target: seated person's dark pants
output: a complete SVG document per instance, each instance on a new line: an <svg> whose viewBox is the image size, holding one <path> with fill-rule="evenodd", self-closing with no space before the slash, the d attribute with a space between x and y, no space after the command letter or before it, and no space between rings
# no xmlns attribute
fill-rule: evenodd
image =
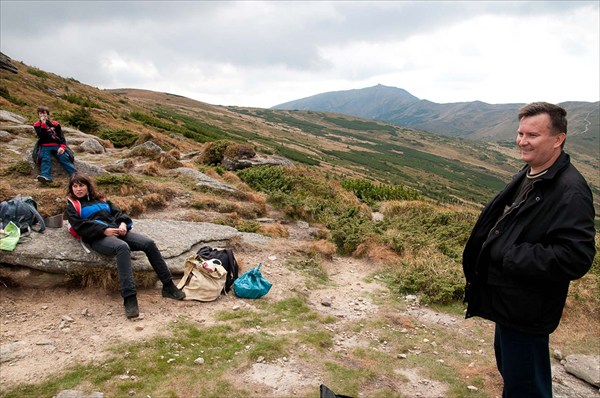
<svg viewBox="0 0 600 398"><path fill-rule="evenodd" d="M116 256L120 285L121 297L127 297L136 294L136 288L134 283L130 251L143 251L146 255L152 267L163 284L167 284L172 282L172 276L161 254L153 240L141 234L129 231L126 235L117 237L113 236L100 239L92 242L90 246L97 252L106 255Z"/></svg>

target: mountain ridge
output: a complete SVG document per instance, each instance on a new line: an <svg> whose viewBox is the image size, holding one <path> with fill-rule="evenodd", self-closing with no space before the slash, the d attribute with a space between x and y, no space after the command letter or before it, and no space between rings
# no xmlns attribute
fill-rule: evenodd
<svg viewBox="0 0 600 398"><path fill-rule="evenodd" d="M481 101L446 103L437 103L424 99L420 99L404 89L380 85L371 87L322 93L277 105L271 108L277 110L306 110L332 112L381 121L400 126L413 128L452 137L498 142L513 140L518 123L516 115L523 103L491 104ZM585 140L575 139L573 143L577 150L589 154L590 144L599 143L600 129L600 102L568 101L560 103L568 112L570 137L585 135Z"/></svg>

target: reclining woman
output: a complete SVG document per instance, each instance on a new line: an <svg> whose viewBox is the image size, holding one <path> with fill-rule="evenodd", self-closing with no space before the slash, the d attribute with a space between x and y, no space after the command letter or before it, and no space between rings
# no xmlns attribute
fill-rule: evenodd
<svg viewBox="0 0 600 398"><path fill-rule="evenodd" d="M139 311L130 255L130 251L144 251L152 267L163 284L161 296L181 300L185 297L185 293L177 288L173 282L171 273L154 241L150 238L138 233L131 231L133 224L132 219L108 200L104 199L98 192L91 178L83 173L77 172L71 176L68 187L67 218L72 227L85 243L89 244L94 251L106 255L116 256L117 267L120 285L120 292L124 300L125 313L127 318L134 318L139 316ZM80 203L79 210L75 207L76 201Z"/></svg>

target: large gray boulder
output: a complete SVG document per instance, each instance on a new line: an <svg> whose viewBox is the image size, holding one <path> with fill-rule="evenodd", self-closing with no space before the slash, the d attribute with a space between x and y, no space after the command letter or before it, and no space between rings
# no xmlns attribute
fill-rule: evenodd
<svg viewBox="0 0 600 398"><path fill-rule="evenodd" d="M116 269L116 259L93 252L87 253L77 240L70 235L65 223L64 227L53 229L49 228L43 233L32 232L30 240L18 244L13 252L0 251L0 264L19 266L55 274L77 273L92 269ZM230 241L237 237L241 238L242 234L232 227L208 223L145 219L143 220L134 220L134 231L147 235L155 241L163 256L169 268L173 274L182 274L186 258L195 253L201 247L205 245L220 247L227 246ZM132 266L135 271L153 271L143 252L132 252Z"/></svg>
<svg viewBox="0 0 600 398"><path fill-rule="evenodd" d="M600 387L600 356L596 355L585 355L573 354L566 357L565 370L569 373L587 382L596 387Z"/></svg>

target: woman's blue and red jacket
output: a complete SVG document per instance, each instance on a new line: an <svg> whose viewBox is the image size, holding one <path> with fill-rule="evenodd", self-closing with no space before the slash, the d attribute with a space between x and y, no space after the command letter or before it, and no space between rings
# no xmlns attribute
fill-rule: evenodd
<svg viewBox="0 0 600 398"><path fill-rule="evenodd" d="M80 201L81 207L81 215L71 202L67 200L67 217L71 226L84 242L89 243L101 238L105 237L104 232L105 228L118 228L122 221L126 224L129 231L132 228L133 222L131 218L111 202L100 199L74 198L71 199Z"/></svg>

